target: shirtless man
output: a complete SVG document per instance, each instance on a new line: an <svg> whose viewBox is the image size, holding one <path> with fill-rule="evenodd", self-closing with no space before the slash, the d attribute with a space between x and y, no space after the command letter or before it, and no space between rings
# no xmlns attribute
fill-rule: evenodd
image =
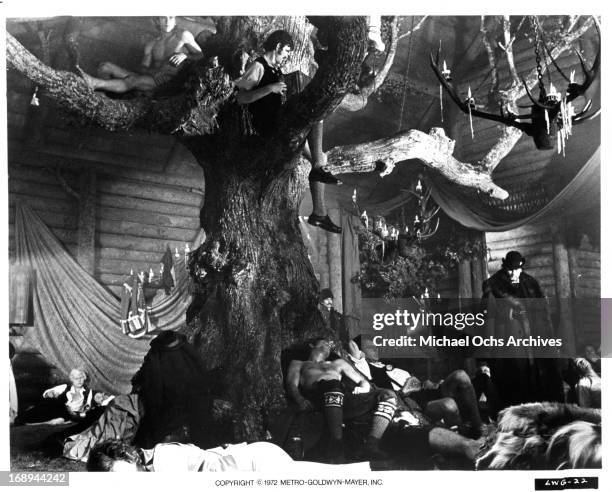
<svg viewBox="0 0 612 492"><path fill-rule="evenodd" d="M369 435L366 440L366 450L372 460L381 456L379 442L392 419L396 409L396 399L392 391L373 389L365 377L357 372L349 363L342 359L328 361L331 352L332 344L326 339L317 339L314 343L308 360L304 361L293 360L289 366L286 384L288 393L303 412L317 407L322 408L325 415L330 435L328 458L334 462L343 461L342 442L343 433L342 426L343 420L350 420L368 413L373 414ZM343 376L357 384L351 392L345 392L341 380Z"/></svg>
<svg viewBox="0 0 612 492"><path fill-rule="evenodd" d="M124 93L134 89L145 91L150 91L168 82L177 74L182 63L187 59L200 59L203 55L201 49L190 32L176 28L176 18L172 16L158 17L155 22L161 33L156 38L145 45L144 54L139 73L129 71L110 62L102 62L98 68L98 77L90 76L81 70L81 74L92 89L118 93Z"/></svg>

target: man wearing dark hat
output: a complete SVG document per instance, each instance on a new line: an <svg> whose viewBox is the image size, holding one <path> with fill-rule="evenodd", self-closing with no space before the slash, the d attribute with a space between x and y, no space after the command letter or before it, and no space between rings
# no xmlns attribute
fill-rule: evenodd
<svg viewBox="0 0 612 492"><path fill-rule="evenodd" d="M525 258L517 251L510 251L502 261L502 268L483 283L483 300L487 305L489 319L494 321L495 327L494 336L506 339L511 335L518 338L535 337L552 338L553 330L547 303L545 296L537 280L524 272ZM534 358L531 349L522 349L514 358L499 359L492 362L492 378L499 391L503 406L535 401L563 401L563 392L561 376L554 358Z"/></svg>
<svg viewBox="0 0 612 492"><path fill-rule="evenodd" d="M319 311L324 320L329 331L335 335L344 343L348 343L348 334L345 325L343 315L334 309L333 304L333 294L329 287L321 290L319 297L319 306L318 304Z"/></svg>

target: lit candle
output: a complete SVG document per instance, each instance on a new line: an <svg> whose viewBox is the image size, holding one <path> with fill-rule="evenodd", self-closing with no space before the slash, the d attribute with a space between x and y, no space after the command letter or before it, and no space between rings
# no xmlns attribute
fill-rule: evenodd
<svg viewBox="0 0 612 492"><path fill-rule="evenodd" d="M150 282L148 283L151 283L153 279L154 275L152 268L150 268L148 281Z"/></svg>
<svg viewBox="0 0 612 492"><path fill-rule="evenodd" d="M415 187L416 192L420 194L422 191L422 185L420 179L419 179L417 183L416 188Z"/></svg>
<svg viewBox="0 0 612 492"><path fill-rule="evenodd" d="M352 199L353 203L357 203L357 192L355 188L353 192Z"/></svg>
<svg viewBox="0 0 612 492"><path fill-rule="evenodd" d="M443 64L442 74L447 81L450 81L451 76L450 78L451 72L449 68L448 68L445 60L444 59Z"/></svg>
<svg viewBox="0 0 612 492"><path fill-rule="evenodd" d="M426 286L425 292L424 294L425 298L429 298L429 294L428 289Z"/></svg>

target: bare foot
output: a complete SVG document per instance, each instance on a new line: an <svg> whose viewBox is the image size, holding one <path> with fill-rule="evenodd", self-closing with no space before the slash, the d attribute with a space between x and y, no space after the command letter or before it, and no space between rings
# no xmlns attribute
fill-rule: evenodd
<svg viewBox="0 0 612 492"><path fill-rule="evenodd" d="M88 86L91 90L95 90L96 89L96 85L95 83L96 79L85 72L77 65L76 68L83 79Z"/></svg>

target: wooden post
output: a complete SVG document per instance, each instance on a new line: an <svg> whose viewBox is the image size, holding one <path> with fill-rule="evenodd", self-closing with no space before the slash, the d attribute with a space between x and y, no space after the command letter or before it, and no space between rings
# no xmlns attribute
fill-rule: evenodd
<svg viewBox="0 0 612 492"><path fill-rule="evenodd" d="M334 308L341 313L343 312L342 291L342 258L341 235L332 233L326 233L327 237L327 253L329 269L329 286L334 296ZM340 224L340 214L337 208L332 209L328 208L328 214L331 220L336 224Z"/></svg>
<svg viewBox="0 0 612 492"><path fill-rule="evenodd" d="M459 262L458 269L458 295L460 304L459 308L466 307L462 304L464 304L465 300L472 298L471 266L471 263L469 259L463 259Z"/></svg>
<svg viewBox="0 0 612 492"><path fill-rule="evenodd" d="M77 239L77 262L89 273L93 275L95 268L95 238L96 216L96 197L97 181L96 172L89 170L85 170L80 176L79 195L80 193Z"/></svg>
<svg viewBox="0 0 612 492"><path fill-rule="evenodd" d="M563 229L556 225L553 229L554 244L553 242L553 256L558 313L559 317L559 334L563 337L564 351L567 355L575 354L576 347L575 332L573 324L572 294L571 290L570 269L568 251L563 241L564 237Z"/></svg>

